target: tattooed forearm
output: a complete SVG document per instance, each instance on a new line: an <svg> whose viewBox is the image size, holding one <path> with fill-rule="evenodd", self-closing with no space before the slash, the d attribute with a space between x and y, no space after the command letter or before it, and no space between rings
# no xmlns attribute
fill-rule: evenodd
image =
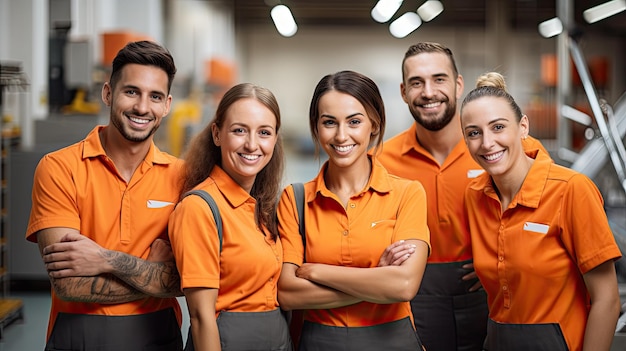
<svg viewBox="0 0 626 351"><path fill-rule="evenodd" d="M95 277L91 285L91 292L93 296L107 296L109 302L132 301L146 297L146 295L122 281L118 278L107 273L106 275Z"/></svg>
<svg viewBox="0 0 626 351"><path fill-rule="evenodd" d="M131 302L146 297L146 295L117 278L109 274L105 274L97 277L87 277L69 278L53 279L52 284L56 294L60 298L67 301L109 304Z"/></svg>
<svg viewBox="0 0 626 351"><path fill-rule="evenodd" d="M163 297L173 297L181 295L180 286L180 280L176 266L174 261L160 262L147 261L131 255L113 251L108 253L108 260L114 270L114 274L123 281L144 293L152 296Z"/></svg>

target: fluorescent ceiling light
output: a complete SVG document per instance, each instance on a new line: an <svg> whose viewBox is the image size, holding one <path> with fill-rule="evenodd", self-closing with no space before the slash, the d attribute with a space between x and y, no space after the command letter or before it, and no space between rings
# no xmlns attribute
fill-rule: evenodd
<svg viewBox="0 0 626 351"><path fill-rule="evenodd" d="M623 11L626 10L626 0L613 0L597 6L588 9L583 12L583 16L585 20L589 23L594 23Z"/></svg>
<svg viewBox="0 0 626 351"><path fill-rule="evenodd" d="M423 21L428 22L432 20L444 10L443 4L439 1L435 0L428 0L421 6L417 9L417 13Z"/></svg>
<svg viewBox="0 0 626 351"><path fill-rule="evenodd" d="M407 12L391 23L389 27L390 32L394 37L399 38L403 38L405 37L415 30L421 25L422 21L418 15L414 12Z"/></svg>
<svg viewBox="0 0 626 351"><path fill-rule="evenodd" d="M563 32L563 27L562 23L558 17L545 21L539 24L538 27L539 32L543 37L548 38L558 35Z"/></svg>
<svg viewBox="0 0 626 351"><path fill-rule="evenodd" d="M373 19L380 23L384 23L390 20L396 12L400 7L403 1L404 0L379 0L372 10L371 15Z"/></svg>
<svg viewBox="0 0 626 351"><path fill-rule="evenodd" d="M296 34L297 30L297 25L293 16L290 10L287 6L281 4L274 7L271 11L271 16L277 30L282 36L286 37L290 37Z"/></svg>

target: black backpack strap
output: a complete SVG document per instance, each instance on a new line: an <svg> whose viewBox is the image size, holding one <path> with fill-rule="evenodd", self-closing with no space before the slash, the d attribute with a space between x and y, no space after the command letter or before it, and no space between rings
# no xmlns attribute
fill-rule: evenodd
<svg viewBox="0 0 626 351"><path fill-rule="evenodd" d="M189 195L197 195L206 201L209 206L212 213L215 221L219 239L219 243L220 251L221 253L222 247L223 236L222 229L222 222L221 217L218 206L215 201L207 191L201 190L191 190L183 195L183 198Z"/></svg>
<svg viewBox="0 0 626 351"><path fill-rule="evenodd" d="M303 246L305 250L304 250L303 256L306 251L306 244L305 227L304 208L305 202L304 191L304 187L303 183L293 183L292 186L294 193L298 215L299 221L299 232L302 238Z"/></svg>

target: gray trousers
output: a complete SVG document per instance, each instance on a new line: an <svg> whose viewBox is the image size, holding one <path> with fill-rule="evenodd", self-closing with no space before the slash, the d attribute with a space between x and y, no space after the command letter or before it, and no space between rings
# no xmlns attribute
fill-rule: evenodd
<svg viewBox="0 0 626 351"><path fill-rule="evenodd" d="M173 351L182 351L182 337L179 325L173 309L169 308L163 310L142 315L114 316L59 313L56 320L50 337L44 351Z"/></svg>
<svg viewBox="0 0 626 351"><path fill-rule="evenodd" d="M289 328L284 316L279 309L266 312L231 312L223 311L218 315L217 324L220 336L221 351L292 351L292 342L289 333ZM193 339L190 327L185 351L194 351Z"/></svg>
<svg viewBox="0 0 626 351"><path fill-rule="evenodd" d="M461 266L472 261L457 262L438 264L427 264L419 292L411 302L411 306L416 329L428 351L478 351L482 350L487 330L488 315L487 298L486 293L482 290L470 293L468 289L479 280L464 281L460 278L471 271Z"/></svg>
<svg viewBox="0 0 626 351"><path fill-rule="evenodd" d="M378 351L382 350L389 351L422 351L422 344L411 322L409 317L396 321L368 327L342 327L328 326L305 321L303 328L298 350L301 351Z"/></svg>
<svg viewBox="0 0 626 351"><path fill-rule="evenodd" d="M561 330L559 324L554 323L538 324L505 324L499 323L489 320L487 338L485 342L485 350L490 351L524 351L528 350L539 351L567 351L568 348Z"/></svg>

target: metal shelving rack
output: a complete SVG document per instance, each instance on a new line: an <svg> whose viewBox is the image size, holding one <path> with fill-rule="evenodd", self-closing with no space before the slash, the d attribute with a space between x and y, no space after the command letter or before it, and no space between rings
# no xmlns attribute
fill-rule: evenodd
<svg viewBox="0 0 626 351"><path fill-rule="evenodd" d="M0 185L0 339L4 333L4 328L14 322L23 320L23 305L21 300L10 298L9 293L10 278L8 267L9 239L8 226L10 218L9 201L9 193L10 189L8 176L10 164L10 149L19 143L19 128L11 121L5 121L5 112L3 108L5 93L15 91L26 91L29 85L28 81L21 68L21 64L14 62L0 62Z"/></svg>

